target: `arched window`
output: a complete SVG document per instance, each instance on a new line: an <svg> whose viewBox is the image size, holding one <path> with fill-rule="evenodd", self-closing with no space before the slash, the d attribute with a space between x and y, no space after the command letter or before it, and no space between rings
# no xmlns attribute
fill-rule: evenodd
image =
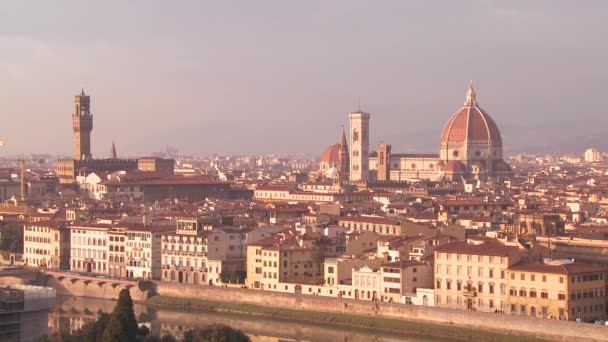
<svg viewBox="0 0 608 342"><path fill-rule="evenodd" d="M357 129L354 129L353 132L353 142L357 142L359 139L359 133Z"/></svg>

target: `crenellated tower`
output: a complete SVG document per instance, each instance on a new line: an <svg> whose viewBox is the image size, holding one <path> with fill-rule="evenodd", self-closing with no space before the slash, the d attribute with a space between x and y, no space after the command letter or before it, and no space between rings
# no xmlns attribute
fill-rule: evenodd
<svg viewBox="0 0 608 342"><path fill-rule="evenodd" d="M93 128L93 117L90 111L90 96L86 95L83 89L82 89L80 94L75 96L74 102L75 106L74 112L72 116L72 120L74 133L74 150L75 148L74 156L76 160L92 159L91 148L91 140L90 136Z"/></svg>

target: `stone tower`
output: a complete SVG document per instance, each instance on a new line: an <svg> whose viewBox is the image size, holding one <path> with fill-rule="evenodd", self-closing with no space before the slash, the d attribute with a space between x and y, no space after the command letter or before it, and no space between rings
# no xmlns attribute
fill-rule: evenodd
<svg viewBox="0 0 608 342"><path fill-rule="evenodd" d="M93 117L90 111L90 97L86 95L83 89L82 89L80 94L75 96L74 102L75 106L75 110L72 116L72 120L74 133L74 145L75 151L74 156L76 160L90 159L92 158L91 151L91 141L90 136L93 126Z"/></svg>
<svg viewBox="0 0 608 342"><path fill-rule="evenodd" d="M390 161L391 145L385 144L378 144L377 151L377 181L390 181Z"/></svg>
<svg viewBox="0 0 608 342"><path fill-rule="evenodd" d="M368 181L369 167L369 124L370 114L361 111L349 113L350 127L350 145L351 149L350 154L350 167L349 178L351 182L364 181Z"/></svg>
<svg viewBox="0 0 608 342"><path fill-rule="evenodd" d="M340 144L339 155L339 168L340 178L344 181L348 181L349 177L349 170L350 166L349 159L349 152L346 138L344 129L342 129L342 136Z"/></svg>

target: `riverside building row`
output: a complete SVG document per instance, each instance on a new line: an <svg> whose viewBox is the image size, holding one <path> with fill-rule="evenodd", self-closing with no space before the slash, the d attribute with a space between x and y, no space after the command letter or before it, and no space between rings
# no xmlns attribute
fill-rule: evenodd
<svg viewBox="0 0 608 342"><path fill-rule="evenodd" d="M279 227L238 228L218 226L217 222L204 217L191 216L145 224L100 221L87 224L69 224L57 221L37 221L26 224L24 230L24 254L27 265L119 277L150 279L196 285L220 285L235 283L250 289L431 306L551 319L591 321L606 318L606 270L604 266L566 260L530 259L522 245L494 239L469 239L465 241L442 235L409 237L392 235L391 230L365 229L341 225L331 237L324 233Z"/></svg>

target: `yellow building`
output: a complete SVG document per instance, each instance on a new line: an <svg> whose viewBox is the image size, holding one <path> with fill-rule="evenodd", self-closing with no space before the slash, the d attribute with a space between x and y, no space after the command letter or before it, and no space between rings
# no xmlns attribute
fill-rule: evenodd
<svg viewBox="0 0 608 342"><path fill-rule="evenodd" d="M499 243L468 244L464 242L455 242L446 244L437 248L434 253L435 267L435 306L447 308L464 309L488 312L505 312L507 308L508 296L507 290L508 282L507 275L509 267L520 261L520 253L518 247L505 246Z"/></svg>
<svg viewBox="0 0 608 342"><path fill-rule="evenodd" d="M606 318L605 305L606 300L604 275L606 270L601 266L581 263L565 260L563 261L550 261L546 263L524 263L512 266L509 270L509 313L514 314L552 319L593 321Z"/></svg>
<svg viewBox="0 0 608 342"><path fill-rule="evenodd" d="M24 260L27 265L53 269L69 269L70 253L70 230L66 228L64 222L48 220L28 223L24 226Z"/></svg>
<svg viewBox="0 0 608 342"><path fill-rule="evenodd" d="M348 228L349 229L357 231L369 231L383 234L400 235L404 233L402 229L401 221L389 218L381 217L361 216L359 217L348 217L339 220L339 226Z"/></svg>
<svg viewBox="0 0 608 342"><path fill-rule="evenodd" d="M282 283L313 284L323 284L322 266L323 262L323 257L320 249L314 246L314 240L306 240L295 237L291 237L281 240L281 237L272 237L247 246L247 276L246 285L251 288L272 290L277 289L277 284Z"/></svg>

